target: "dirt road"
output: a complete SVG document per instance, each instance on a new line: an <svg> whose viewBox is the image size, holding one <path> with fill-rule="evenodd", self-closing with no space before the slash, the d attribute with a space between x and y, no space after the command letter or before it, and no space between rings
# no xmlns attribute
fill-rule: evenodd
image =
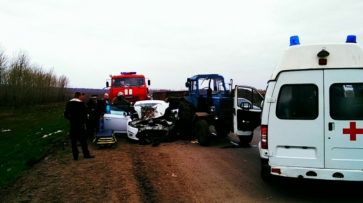
<svg viewBox="0 0 363 203"><path fill-rule="evenodd" d="M64 149L58 149L43 161L24 173L11 185L0 192L0 202L162 202L270 202L325 202L344 201L359 202L363 199L359 189L362 185L346 184L340 190L341 182L337 185L318 182L300 182L288 180L282 180L272 183L266 183L261 180L259 174L260 168L257 146L258 138L254 139L250 148L235 147L225 138L214 139L210 147L202 147L189 141L178 141L170 143L163 143L156 147L149 145L144 146L126 140L125 135L119 135L116 147L112 149L108 148L98 149L96 145L90 142L89 147L92 154L96 155L96 159L86 159L80 158L77 162L72 159L69 142Z"/></svg>

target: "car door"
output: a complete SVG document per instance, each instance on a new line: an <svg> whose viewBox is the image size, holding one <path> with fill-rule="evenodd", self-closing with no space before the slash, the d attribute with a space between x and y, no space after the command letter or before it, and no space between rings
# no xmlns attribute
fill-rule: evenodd
<svg viewBox="0 0 363 203"><path fill-rule="evenodd" d="M112 106L111 104L110 108L110 112L103 115L104 123L104 129L109 129L113 130L117 133L126 133L127 131L127 124L129 120L131 120L125 108L122 108L122 106Z"/></svg>
<svg viewBox="0 0 363 203"><path fill-rule="evenodd" d="M261 114L262 110L261 106L263 99L263 97L257 89L253 87L248 86L236 85L234 91L234 102L233 123L234 133L240 136L248 136L252 134L255 128L261 124Z"/></svg>
<svg viewBox="0 0 363 203"><path fill-rule="evenodd" d="M326 98L325 105L325 122L324 126L325 132L325 167L328 168L353 169L363 170L363 69L342 69L340 70L324 70L324 97Z"/></svg>

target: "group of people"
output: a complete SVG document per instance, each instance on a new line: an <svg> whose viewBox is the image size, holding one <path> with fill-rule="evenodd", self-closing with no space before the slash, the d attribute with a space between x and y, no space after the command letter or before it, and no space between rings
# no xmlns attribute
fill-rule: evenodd
<svg viewBox="0 0 363 203"><path fill-rule="evenodd" d="M96 95L92 95L90 99L87 101L86 106L88 116L88 120L86 123L86 130L87 138L92 139L94 138L94 134L100 130L100 122L101 116L105 115L106 109L106 107L109 103L109 99L108 101L109 95L105 92L103 99L99 100Z"/></svg>
<svg viewBox="0 0 363 203"><path fill-rule="evenodd" d="M100 130L100 124L101 118L107 111L107 107L110 103L108 93L105 93L102 100L97 99L97 95L92 95L90 99L84 104L85 94L78 91L74 93L74 98L69 101L66 106L64 113L65 118L70 121L70 134L72 149L73 159L78 160L79 153L77 145L78 141L81 146L84 158L95 158L95 156L90 154L87 143L87 138L94 139L94 134ZM124 98L123 92L119 92L116 97L112 100L111 104L115 105L124 104L130 104L130 102Z"/></svg>

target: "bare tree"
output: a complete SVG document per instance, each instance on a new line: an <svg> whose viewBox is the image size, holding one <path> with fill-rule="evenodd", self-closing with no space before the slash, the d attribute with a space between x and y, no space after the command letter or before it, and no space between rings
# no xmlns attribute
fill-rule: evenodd
<svg viewBox="0 0 363 203"><path fill-rule="evenodd" d="M8 59L5 55L3 50L0 46L0 104L3 106L28 106L37 104L41 104L60 101L64 101L67 95L66 88L69 82L67 77L63 75L58 78L55 74L53 68L46 72L39 66L30 64L30 60L28 56L25 52L21 51L7 63Z"/></svg>

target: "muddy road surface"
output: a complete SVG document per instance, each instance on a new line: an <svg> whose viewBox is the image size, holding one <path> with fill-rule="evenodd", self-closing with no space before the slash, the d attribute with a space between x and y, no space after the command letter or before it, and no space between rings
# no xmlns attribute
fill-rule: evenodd
<svg viewBox="0 0 363 203"><path fill-rule="evenodd" d="M362 183L299 180L295 179L276 179L271 182L263 182L260 177L260 164L257 145L259 137L255 137L250 147L243 148L232 145L229 138L215 138L209 147L202 147L189 141L181 140L169 143L163 143L156 147L149 145L142 146L135 142L129 142L124 135L117 135L118 142L115 148L106 148L98 149L94 143L89 142L89 150L97 157L93 159L85 159L73 160L70 149L70 143L65 144L64 149L57 149L53 153L24 173L11 184L0 191L0 202L126 202L145 203L154 202L158 203L181 202L191 203L208 202L363 202Z"/></svg>

